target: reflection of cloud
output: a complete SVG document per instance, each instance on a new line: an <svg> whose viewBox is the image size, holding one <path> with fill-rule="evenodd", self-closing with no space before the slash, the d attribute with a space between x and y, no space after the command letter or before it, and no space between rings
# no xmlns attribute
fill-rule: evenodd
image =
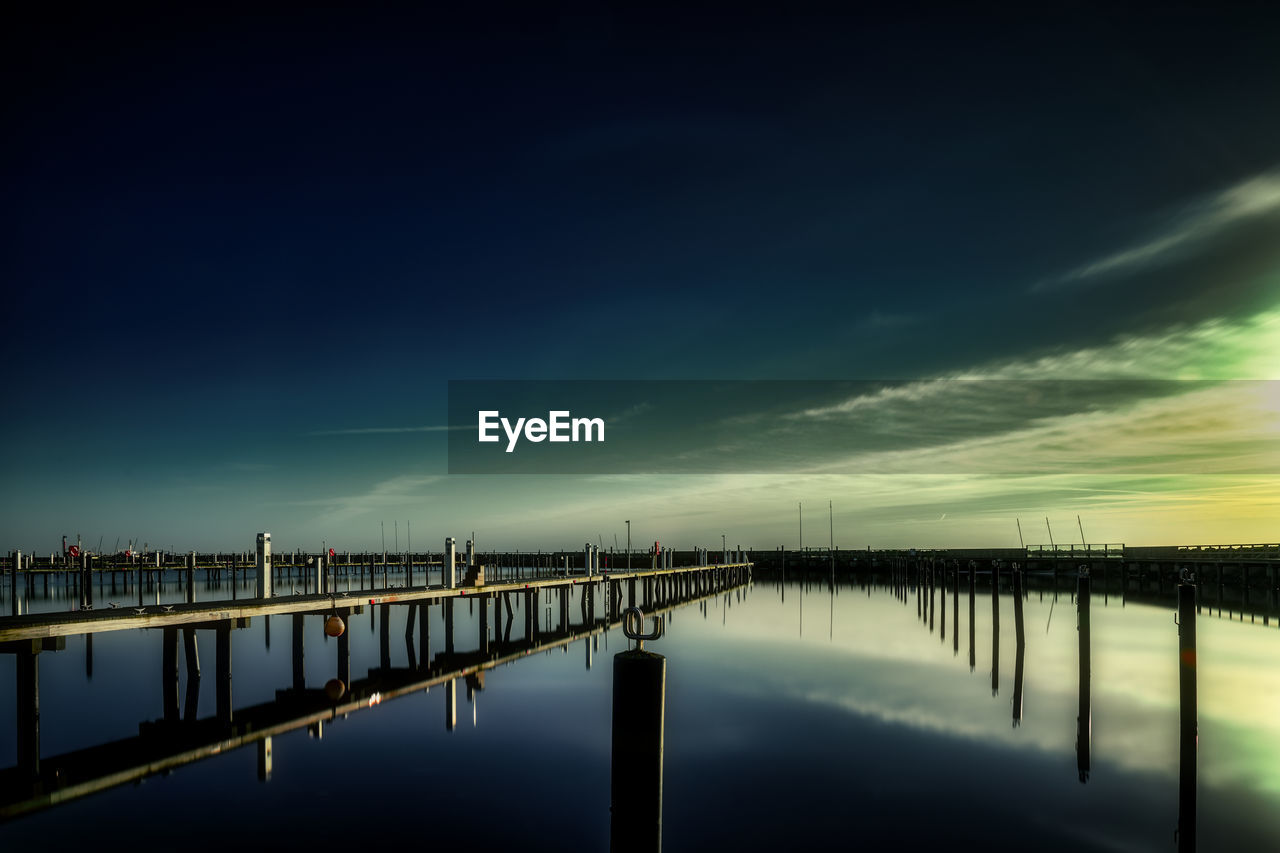
<svg viewBox="0 0 1280 853"><path fill-rule="evenodd" d="M1077 268L1055 278L1038 282L1030 288L1032 292L1046 292L1087 283L1104 276L1168 262L1184 250L1247 220L1280 212L1280 168L1256 176L1227 189L1191 207L1175 220L1165 232L1150 239Z"/></svg>
<svg viewBox="0 0 1280 853"><path fill-rule="evenodd" d="M444 425L434 425L432 426L374 427L341 429L319 430L305 433L309 436L365 435L375 434L417 433L428 432L442 432L454 429L461 429L465 427Z"/></svg>

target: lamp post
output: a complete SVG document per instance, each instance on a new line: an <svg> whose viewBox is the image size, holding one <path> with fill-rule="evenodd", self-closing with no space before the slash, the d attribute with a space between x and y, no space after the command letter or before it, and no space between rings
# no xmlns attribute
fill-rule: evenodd
<svg viewBox="0 0 1280 853"><path fill-rule="evenodd" d="M726 535L722 532L722 562L727 564L727 548Z"/></svg>
<svg viewBox="0 0 1280 853"><path fill-rule="evenodd" d="M631 569L631 536L630 527L631 521L626 519L625 523L627 526L627 568L629 572Z"/></svg>

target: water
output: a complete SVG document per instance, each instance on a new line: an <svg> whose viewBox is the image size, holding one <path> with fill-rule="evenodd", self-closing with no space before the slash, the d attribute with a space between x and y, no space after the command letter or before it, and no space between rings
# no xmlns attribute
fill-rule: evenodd
<svg viewBox="0 0 1280 853"><path fill-rule="evenodd" d="M756 580L752 585L673 610L663 638L646 646L667 658L662 822L664 849L796 849L807 845L969 849L1172 850L1179 818L1178 636L1172 606L1140 605L1094 589L1091 606L1087 781L1082 783L1077 734L1081 691L1076 607L1069 589L1032 589L1024 603L1021 720L1014 725L1018 660L1012 595L1000 596L997 644L989 591L979 584L974 609L971 670L969 600L962 578L960 602L935 600L932 631L912 591L902 601L888 588ZM471 849L607 850L609 838L612 658L628 641L615 629L497 667L470 698L462 678L456 682L456 726L446 730L447 688L438 685L273 736L270 780L258 782L258 750L251 744L0 824L5 849L105 838L200 850L269 842L364 841L470 845ZM1219 616L1207 607L1197 621L1199 724L1197 819L1200 850L1274 849L1280 834L1280 636L1275 618ZM95 635L90 678L85 637L68 638L65 650L40 654L41 751L46 768L64 753L138 735L140 724L163 717L161 631L122 631ZM239 719L292 685L291 618L272 617L270 648L263 619L232 633L233 703ZM380 666L378 612L368 608L349 620L353 680ZM318 688L334 677L336 641L324 641L320 615L305 618L307 687ZM217 709L213 632L201 631L197 713L209 725ZM475 650L479 641L475 603L458 602L455 651ZM406 668L405 608L391 608L391 667ZM442 610L430 608L432 655L444 649ZM0 655L0 681L8 695L15 683L15 656ZM0 702L0 733L16 730L15 702ZM0 767L17 763L16 739L0 739ZM553 629L558 609L542 598L537 613L544 630ZM518 606L512 636L522 635L525 614Z"/></svg>

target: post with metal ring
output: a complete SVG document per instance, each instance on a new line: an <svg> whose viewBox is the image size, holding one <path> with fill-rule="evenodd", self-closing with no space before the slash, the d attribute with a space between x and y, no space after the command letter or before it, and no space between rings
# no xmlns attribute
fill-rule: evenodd
<svg viewBox="0 0 1280 853"><path fill-rule="evenodd" d="M666 660L664 656L643 649L644 641L659 639L665 623L661 616L655 617L653 631L642 634L644 615L638 608L630 607L623 614L624 635L637 642L637 649L617 653L614 660L611 785L611 823L610 848L613 853L661 850L663 752Z"/></svg>

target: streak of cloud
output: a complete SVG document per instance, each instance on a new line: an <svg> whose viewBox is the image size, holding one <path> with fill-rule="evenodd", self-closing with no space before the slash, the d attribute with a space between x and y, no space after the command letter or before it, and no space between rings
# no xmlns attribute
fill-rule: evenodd
<svg viewBox="0 0 1280 853"><path fill-rule="evenodd" d="M1253 177L1217 193L1187 208L1169 224L1165 231L1146 240L1076 268L1056 277L1035 282L1029 290L1033 293L1045 293L1076 286L1086 286L1108 276L1167 263L1201 244L1246 221L1280 213L1280 167Z"/></svg>

